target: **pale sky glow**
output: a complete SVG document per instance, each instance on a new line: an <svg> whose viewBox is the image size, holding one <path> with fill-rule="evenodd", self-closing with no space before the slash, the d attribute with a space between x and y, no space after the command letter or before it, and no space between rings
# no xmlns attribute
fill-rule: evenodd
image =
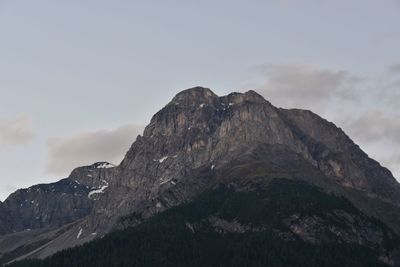
<svg viewBox="0 0 400 267"><path fill-rule="evenodd" d="M55 181L68 175L73 166L101 160L119 161L153 114L161 108L180 90L199 85L208 87L221 95L234 91L256 90L277 106L311 109L342 127L367 153L400 177L400 140L400 77L400 0L347 0L323 1L313 0L193 1L75 0L64 1L44 0L0 0L0 200L16 189L41 182Z"/></svg>

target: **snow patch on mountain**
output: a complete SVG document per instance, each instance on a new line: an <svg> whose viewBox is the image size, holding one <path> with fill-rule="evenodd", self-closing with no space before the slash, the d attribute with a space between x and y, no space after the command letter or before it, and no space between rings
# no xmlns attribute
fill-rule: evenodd
<svg viewBox="0 0 400 267"><path fill-rule="evenodd" d="M99 188L95 190L93 190L88 193L88 197L91 198L92 195L96 194L100 194L104 193L105 189L109 187L109 183L107 181L103 180L102 180L104 183L104 185L103 185Z"/></svg>

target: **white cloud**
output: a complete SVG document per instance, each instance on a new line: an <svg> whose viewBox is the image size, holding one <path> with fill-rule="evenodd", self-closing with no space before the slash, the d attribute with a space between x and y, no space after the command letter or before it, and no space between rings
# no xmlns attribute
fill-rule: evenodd
<svg viewBox="0 0 400 267"><path fill-rule="evenodd" d="M34 136L34 132L32 128L31 122L28 116L24 115L20 115L10 118L0 118L0 147L16 145L22 145L28 143L32 140Z"/></svg>
<svg viewBox="0 0 400 267"><path fill-rule="evenodd" d="M117 164L120 162L127 151L138 135L142 133L144 127L138 125L131 124L108 130L102 130L90 132L82 132L67 138L53 138L48 141L48 157L46 171L48 173L60 175L66 175L74 168L84 165L91 164L98 161L106 161Z"/></svg>

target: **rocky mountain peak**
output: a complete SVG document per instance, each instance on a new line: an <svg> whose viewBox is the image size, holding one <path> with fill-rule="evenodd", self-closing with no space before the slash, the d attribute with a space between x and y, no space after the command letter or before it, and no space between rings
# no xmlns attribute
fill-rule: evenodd
<svg viewBox="0 0 400 267"><path fill-rule="evenodd" d="M383 168L375 161L369 158L340 128L309 111L295 109L291 110L276 108L256 92L232 93L225 96L218 96L207 88L195 87L177 94L170 103L154 115L143 136L138 138L127 154L119 168L131 170L132 174L130 179L121 180L123 184L135 184L139 181L148 182L183 179L184 174L198 168L219 169L224 165L247 154L265 161L266 151L262 152L263 158L257 154L263 145L267 145L270 153L283 153L273 159L273 164L281 164L294 155L298 156L322 175L326 176L326 180L344 187L367 192L369 196L399 205L400 191L389 189L400 187L387 169ZM157 171L145 171L154 169L156 164ZM303 177L310 174L302 172ZM132 173L144 173L138 176Z"/></svg>
<svg viewBox="0 0 400 267"><path fill-rule="evenodd" d="M281 178L305 181L344 196L370 216L381 217L384 222L400 233L400 220L396 212L400 210L400 187L389 171L367 156L340 128L309 111L295 109L291 110L276 108L255 91L218 96L208 88L196 87L179 92L167 105L154 115L142 135L134 142L119 167L104 161L87 166L76 168L60 186L62 190L55 190L60 203L69 207L68 218L45 219L33 225L31 219L55 209L46 208L39 212L32 208L33 203L53 203L46 200L47 194L40 194L40 198L28 191L29 196L15 194L12 201L8 201L3 213L9 210L17 210L10 217L23 218L26 222L17 229L57 225L79 219L73 227L64 234L70 238L67 244L60 238L42 253L40 257L48 255L57 250L93 239L97 235L106 233L117 227L126 225L122 218L134 213L134 223L140 222L171 207L185 202L219 184L226 184L243 190L264 183L270 178ZM21 203L25 198L34 201L30 205Z"/></svg>
<svg viewBox="0 0 400 267"><path fill-rule="evenodd" d="M251 103L256 103L267 104L271 104L266 100L265 100L263 96L252 90L250 90L244 93L237 93L237 92L226 95L228 96L222 97L220 98L222 99L226 99L230 101L230 103L237 104L246 102Z"/></svg>
<svg viewBox="0 0 400 267"><path fill-rule="evenodd" d="M217 107L220 103L225 104L233 103L231 104L238 104L243 102L264 103L268 102L260 95L254 91L250 90L244 93L237 93L237 92L229 94L230 95L220 97L214 93L211 89L202 87L194 87L180 92L173 98L169 105L180 105L186 107L194 107L198 105L209 105Z"/></svg>
<svg viewBox="0 0 400 267"><path fill-rule="evenodd" d="M187 103L191 104L202 101L209 102L218 97L215 93L208 88L200 87L192 87L194 88L187 89L180 92L172 99L171 103L179 104L183 104Z"/></svg>
<svg viewBox="0 0 400 267"><path fill-rule="evenodd" d="M102 161L104 162L97 162L93 164L76 168L72 171L68 178L73 181L79 184L85 185L89 188L98 188L105 184L109 182L115 169L116 165L108 162Z"/></svg>
<svg viewBox="0 0 400 267"><path fill-rule="evenodd" d="M228 95L219 97L208 88L198 87L185 90L179 93L173 98L171 102L153 116L151 122L146 128L144 132L144 137L159 135L169 136L183 133L195 128L210 131L216 130L215 126L230 118L234 115L239 117L233 119L245 120L254 118L257 120L263 119L257 113L260 108L269 116L276 116L276 109L260 95L253 91L249 91L245 93L232 93ZM257 107L254 106L261 105Z"/></svg>

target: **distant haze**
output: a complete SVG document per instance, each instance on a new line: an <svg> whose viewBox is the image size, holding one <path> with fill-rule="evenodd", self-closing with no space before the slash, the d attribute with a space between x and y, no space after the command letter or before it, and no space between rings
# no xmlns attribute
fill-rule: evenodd
<svg viewBox="0 0 400 267"><path fill-rule="evenodd" d="M161 108L180 90L199 85L208 87L221 95L234 91L256 90L277 107L310 109L334 122L341 128L372 157L378 160L400 178L400 55L400 2L396 0L378 1L371 0L337 1L297 0L245 1L136 1L120 0L56 1L0 0L0 163L0 200L16 189L37 183L54 181L67 176L74 167L101 160L118 163L155 112Z"/></svg>

